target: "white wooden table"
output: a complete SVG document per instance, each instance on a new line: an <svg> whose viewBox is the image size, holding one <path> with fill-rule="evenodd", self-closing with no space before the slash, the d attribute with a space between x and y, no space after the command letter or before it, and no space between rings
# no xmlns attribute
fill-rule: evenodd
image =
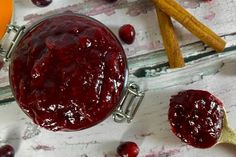
<svg viewBox="0 0 236 157"><path fill-rule="evenodd" d="M184 89L197 89L208 90L217 96L224 102L232 127L236 128L236 59L236 50L233 49L236 44L236 0L212 0L212 2L204 2L201 0L178 0L180 4L186 8L192 13L201 21L210 27L218 34L227 40L227 51L221 54L216 54L209 48L200 42L182 27L179 23L174 22L183 53L187 61L187 65L185 68L172 70L166 67L166 58L163 51L162 41L157 24L155 10L151 2L147 0L120 0L116 3L110 4L102 0L54 0L50 6L45 8L38 8L32 5L30 0L15 0L15 22L20 25L25 24L29 24L38 19L47 15L69 10L91 16L106 24L116 35L119 28L122 24L129 23L135 26L137 33L136 42L129 46L123 44L127 55L129 58L130 80L137 81L146 92L144 100L133 122L129 124L118 124L114 122L111 117L94 127L82 131L74 132L52 132L35 126L31 121L19 108L16 102L4 103L0 106L0 145L7 143L13 145L16 150L16 157L104 157L111 157L116 156L116 148L121 141L126 141L130 140L136 142L140 148L140 157L232 157L236 156L236 147L229 145L221 145L208 149L197 149L180 142L180 140L170 131L170 127L167 119L167 114L170 96ZM8 97L10 93L8 86L8 76L6 65L0 72L0 101Z"/></svg>

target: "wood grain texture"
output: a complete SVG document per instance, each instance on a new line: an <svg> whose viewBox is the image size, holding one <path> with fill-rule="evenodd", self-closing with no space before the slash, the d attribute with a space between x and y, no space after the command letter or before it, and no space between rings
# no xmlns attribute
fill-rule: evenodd
<svg viewBox="0 0 236 157"><path fill-rule="evenodd" d="M171 132L167 118L168 107L170 96L175 94L180 91L186 89L204 89L209 91L215 95L223 101L228 115L229 122L233 128L236 128L235 117L236 119L236 102L235 98L236 90L236 72L234 67L236 66L236 56L235 53L227 56L221 57L221 61L217 62L211 60L207 63L203 61L196 66L162 76L157 83L148 79L143 81L139 80L139 84L148 84L153 87L154 83L159 85L159 89L154 88L147 91L143 104L140 108L133 122L129 124L118 124L114 123L111 117L95 127L86 130L75 132L51 132L38 127L34 126L30 120L20 109L15 102L1 107L0 113L1 117L0 122L0 141L2 144L7 143L13 144L17 149L16 157L64 157L69 155L72 157L83 157L86 155L89 157L116 157L116 148L121 141L131 140L137 143L140 147L140 157L150 157L150 155L157 157L197 157L201 156L208 157L218 156L233 157L235 153L235 148L228 145L219 145L210 149L196 149L180 142ZM189 81L182 82L175 85L170 85L169 87L161 88L166 82L170 82L178 76L186 77L188 75ZM215 74L200 73L201 69L205 69L207 67L213 67ZM197 74L201 76L197 78Z"/></svg>
<svg viewBox="0 0 236 157"><path fill-rule="evenodd" d="M156 6L156 10L160 28L160 31L162 36L163 42L165 49L165 51L168 57L168 60L170 68L179 68L184 67L185 64L184 61L180 48L176 35L174 29L172 22L170 17L162 11Z"/></svg>
<svg viewBox="0 0 236 157"><path fill-rule="evenodd" d="M65 3L65 0L57 0L48 7L44 8L36 8L29 1L15 0L16 7L15 12L17 16L15 18L18 24L28 24L35 20L42 18L49 15L67 10L71 10L77 13L85 14L93 17L99 20L105 24L116 34L119 27L120 26L127 23L131 23L135 27L137 34L135 42L131 46L127 45L123 45L127 55L130 58L141 56L157 51L158 52L164 49L159 29L156 26L156 17L155 8L152 4L152 1L144 0L120 0L116 3L107 3L103 0L93 1L95 0L71 0ZM236 27L236 18L234 18L236 14L236 1L228 0L223 1L221 0L214 0L210 2L206 2L202 0L177 0L183 6L198 19L212 29L217 34L224 38L235 33ZM174 21L173 23L176 29L177 39L178 37L180 46L183 47L196 43L198 46L199 39L193 36L190 32L185 30L178 22ZM194 48L189 51L182 51L184 55L189 52L194 53L199 53ZM225 40L227 41L227 46L234 44L236 40L232 41ZM208 15L216 15L208 20ZM202 44L202 50L207 46Z"/></svg>

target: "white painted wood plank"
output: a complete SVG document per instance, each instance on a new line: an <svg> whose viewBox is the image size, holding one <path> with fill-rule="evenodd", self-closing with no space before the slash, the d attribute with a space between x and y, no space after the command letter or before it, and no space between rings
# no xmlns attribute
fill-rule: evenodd
<svg viewBox="0 0 236 157"><path fill-rule="evenodd" d="M95 127L85 130L77 132L59 132L55 133L39 128L34 128L30 121L23 113L15 103L1 106L0 115L0 142L3 143L8 142L16 147L17 143L19 146L16 157L24 157L30 156L39 157L50 157L57 156L61 157L69 155L75 157L85 155L95 157L105 156L105 154L109 156L115 156L115 150L120 141L132 140L138 143L141 149L140 156L148 157L150 155L161 157L167 154L174 157L191 156L195 157L202 156L208 157L217 156L232 157L235 153L234 147L226 145L217 146L213 148L204 150L193 148L182 143L171 133L167 119L168 104L171 95L175 94L180 91L186 89L202 89L210 91L218 97L225 103L225 107L228 112L229 120L233 128L236 128L235 118L236 106L236 101L235 97L236 91L236 69L235 71L236 63L236 54L222 58L223 65L219 66L215 63L216 72L211 75L204 75L199 79L194 79L197 75L192 76L192 82L181 83L165 88L149 90L146 92L146 96L143 103L134 120L131 124L117 124L112 121L111 117ZM160 82L152 82L148 79L140 81L140 83L146 84L154 86L157 83L164 84L164 80L175 79L174 76L184 75L182 71L176 71L175 74L165 75L162 76ZM206 68L204 64L200 64L197 66L193 66L191 71L195 71ZM30 131L33 127L34 132L30 132Z"/></svg>
<svg viewBox="0 0 236 157"><path fill-rule="evenodd" d="M71 10L75 12L90 15L104 23L116 34L120 26L126 23L130 23L135 26L137 33L136 42L130 46L124 45L128 57L132 57L142 55L146 53L163 49L162 42L156 18L155 10L150 0L120 0L116 3L110 4L102 0L95 1L93 0L71 0L70 2L66 2L63 0L54 0L54 3L50 6L46 8L35 8L29 1L15 0L16 4L15 11L15 19L18 24L25 24L31 21L34 21L47 15L60 12L67 10ZM201 0L178 0L182 6L183 6L187 9L201 21L208 26L218 34L221 35L231 34L236 32L236 0L214 0L210 3L206 3ZM175 22L176 31L181 45L184 45L198 41L195 37L183 28L182 26ZM64 9L58 9L62 7Z"/></svg>

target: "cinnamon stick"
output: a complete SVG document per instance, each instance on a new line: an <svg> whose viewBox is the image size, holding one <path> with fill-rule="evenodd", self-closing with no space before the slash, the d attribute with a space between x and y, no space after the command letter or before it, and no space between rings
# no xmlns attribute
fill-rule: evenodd
<svg viewBox="0 0 236 157"><path fill-rule="evenodd" d="M157 7L158 7L164 12L168 15L172 17L183 25L187 29L201 40L206 44L214 49L218 52L222 52L224 50L226 43L223 39L222 39L215 33L213 31L203 24L192 15L174 0L153 0L153 1Z"/></svg>
<svg viewBox="0 0 236 157"><path fill-rule="evenodd" d="M156 6L156 10L159 24L163 42L168 59L170 68L179 68L185 66L184 60L178 43L174 29L174 27L172 23L171 18L162 11L157 7Z"/></svg>

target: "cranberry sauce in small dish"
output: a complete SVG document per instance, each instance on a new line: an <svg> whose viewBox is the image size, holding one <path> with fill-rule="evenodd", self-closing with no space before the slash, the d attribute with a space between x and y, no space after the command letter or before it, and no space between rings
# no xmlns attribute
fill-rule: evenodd
<svg viewBox="0 0 236 157"><path fill-rule="evenodd" d="M8 55L10 60L9 76L13 94L17 102L23 111L37 124L47 129L55 131L61 130L64 131L74 131L88 128L97 124L105 119L115 111L125 119L132 118L122 112L123 108L119 106L123 98L129 94L128 89L131 86L127 84L128 75L128 71L126 55L120 43L110 30L105 26L93 18L73 13L64 13L45 18L26 29L20 28L21 32L15 33L21 35L11 51ZM138 91L137 87L134 92L138 92L141 100L144 95Z"/></svg>
<svg viewBox="0 0 236 157"><path fill-rule="evenodd" d="M184 142L198 148L208 148L216 144L221 135L221 132L223 128L224 116L224 109L223 104L220 100L210 93L206 91L198 90L188 90L177 93L179 94L171 97L169 111L168 115L170 124L175 135L181 139Z"/></svg>

